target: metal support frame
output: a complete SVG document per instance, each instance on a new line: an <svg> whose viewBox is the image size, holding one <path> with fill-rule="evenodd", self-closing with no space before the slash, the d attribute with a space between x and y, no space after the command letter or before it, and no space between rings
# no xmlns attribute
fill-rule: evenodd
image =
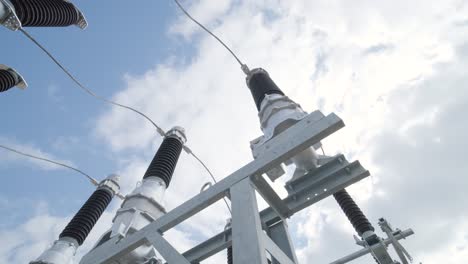
<svg viewBox="0 0 468 264"><path fill-rule="evenodd" d="M350 262L367 254L371 254L371 248L367 247L340 259L330 263L331 264L344 264ZM413 230L411 229L406 229L408 230L401 231L393 237L397 240L405 239L405 238L410 236L414 234ZM390 245L392 242L392 238L388 238L381 242L386 246Z"/></svg>
<svg viewBox="0 0 468 264"><path fill-rule="evenodd" d="M111 263L136 248L146 243L153 244L169 264L188 263L196 263L202 261L232 245L234 256L234 263L256 263L267 264L266 251L271 254L276 263L287 264L297 263L291 243L283 243L277 242L288 235L284 221L299 211L344 188L368 176L368 172L357 162L348 163L342 155L335 156L316 170L287 184L289 196L281 200L261 175L320 141L345 125L334 113L315 121L317 115L309 115L285 131L265 143L263 147L268 150L251 162L212 186L205 191L195 196L137 232L122 239L113 238L92 250L81 259L80 264ZM183 254L178 253L162 236L165 232L213 204L213 203L229 195L232 200L233 211L232 228L224 231L201 243ZM255 188L271 206L259 213L255 196Z"/></svg>

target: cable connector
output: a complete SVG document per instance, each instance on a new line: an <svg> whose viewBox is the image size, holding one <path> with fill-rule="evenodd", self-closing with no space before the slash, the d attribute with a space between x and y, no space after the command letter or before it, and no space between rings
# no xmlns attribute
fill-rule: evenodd
<svg viewBox="0 0 468 264"><path fill-rule="evenodd" d="M251 72L249 68L246 64L242 64L241 67L242 71L248 76L249 76Z"/></svg>
<svg viewBox="0 0 468 264"><path fill-rule="evenodd" d="M179 126L175 126L166 133L164 137L167 138L174 138L178 140L183 144L185 144L187 140L184 128L183 128Z"/></svg>
<svg viewBox="0 0 468 264"><path fill-rule="evenodd" d="M16 14L13 6L10 1L6 0L0 0L0 24L13 31L16 31L22 27L22 24L20 20Z"/></svg>

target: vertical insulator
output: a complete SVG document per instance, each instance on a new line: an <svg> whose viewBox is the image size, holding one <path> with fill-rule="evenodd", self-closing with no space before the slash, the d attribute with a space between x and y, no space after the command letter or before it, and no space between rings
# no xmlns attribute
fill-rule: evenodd
<svg viewBox="0 0 468 264"><path fill-rule="evenodd" d="M233 250L232 246L231 246L227 248L227 263L229 264L233 264Z"/></svg>
<svg viewBox="0 0 468 264"><path fill-rule="evenodd" d="M247 77L246 81L249 88L251 92L257 108L260 112L261 104L266 95L270 94L274 94L285 95L280 89L274 82L266 71L260 68L251 70Z"/></svg>
<svg viewBox="0 0 468 264"><path fill-rule="evenodd" d="M10 0L15 10L15 12L23 27L61 27L79 24L82 19L82 16L80 12L72 3L62 0Z"/></svg>
<svg viewBox="0 0 468 264"><path fill-rule="evenodd" d="M358 234L361 236L366 232L375 230L372 225L355 202L348 193L345 189L334 193L334 197L344 212Z"/></svg>
<svg viewBox="0 0 468 264"><path fill-rule="evenodd" d="M174 171L179 157L182 150L183 144L179 139L171 137L166 137L163 141L160 147L154 157L143 178L154 177L159 177L165 182L166 186L169 186Z"/></svg>
<svg viewBox="0 0 468 264"><path fill-rule="evenodd" d="M0 69L0 92L4 92L14 87L17 83L15 76L9 71Z"/></svg>
<svg viewBox="0 0 468 264"><path fill-rule="evenodd" d="M170 183L176 166L184 144L186 140L185 135L183 128L177 127L173 127L166 135L160 147L156 153L143 178L154 177L158 177L162 179L168 188Z"/></svg>
<svg viewBox="0 0 468 264"><path fill-rule="evenodd" d="M100 217L111 201L114 194L112 191L107 188L98 188L91 196L65 228L59 237L61 238L65 237L69 237L75 239L81 246Z"/></svg>

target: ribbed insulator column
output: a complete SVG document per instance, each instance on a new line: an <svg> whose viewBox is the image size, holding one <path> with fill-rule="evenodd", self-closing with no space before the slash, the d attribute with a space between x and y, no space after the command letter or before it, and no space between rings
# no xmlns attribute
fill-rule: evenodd
<svg viewBox="0 0 468 264"><path fill-rule="evenodd" d="M10 0L14 7L17 15L23 27L62 27L77 24L80 20L80 12L72 3L62 0Z"/></svg>
<svg viewBox="0 0 468 264"><path fill-rule="evenodd" d="M247 77L246 81L255 102L258 111L260 111L261 104L263 100L267 94L274 94L285 95L280 89L274 82L266 71L260 68L256 68L258 69L253 69Z"/></svg>
<svg viewBox="0 0 468 264"><path fill-rule="evenodd" d="M6 70L0 70L0 92L4 92L12 88L16 85L16 81L15 77L10 71Z"/></svg>
<svg viewBox="0 0 468 264"><path fill-rule="evenodd" d="M172 177L174 171L183 147L183 142L179 139L175 137L166 136L157 152L154 157L143 178L154 177L158 177L162 179L168 188L171 181Z"/></svg>
<svg viewBox="0 0 468 264"><path fill-rule="evenodd" d="M233 251L232 246L231 246L227 248L227 263L229 264L233 264Z"/></svg>
<svg viewBox="0 0 468 264"><path fill-rule="evenodd" d="M60 235L60 238L67 237L74 238L77 242L81 246L100 217L111 201L113 196L114 195L112 191L106 188L100 188L95 191L79 211L69 223Z"/></svg>
<svg viewBox="0 0 468 264"><path fill-rule="evenodd" d="M333 195L344 212L358 234L361 236L368 231L374 231L375 229L361 210L345 189L337 192Z"/></svg>

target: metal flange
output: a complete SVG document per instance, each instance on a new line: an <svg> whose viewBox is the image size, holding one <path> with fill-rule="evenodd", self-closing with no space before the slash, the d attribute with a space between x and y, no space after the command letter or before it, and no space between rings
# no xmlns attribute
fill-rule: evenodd
<svg viewBox="0 0 468 264"><path fill-rule="evenodd" d="M16 82L15 86L23 90L28 87L28 85L24 78L14 69L8 66L1 64L0 65L0 70L6 70L13 74L16 80ZM0 0L0 1L4 1L5 0Z"/></svg>
<svg viewBox="0 0 468 264"><path fill-rule="evenodd" d="M0 0L0 24L11 30L16 31L22 27L22 24L17 15L13 6L10 1L6 0Z"/></svg>

